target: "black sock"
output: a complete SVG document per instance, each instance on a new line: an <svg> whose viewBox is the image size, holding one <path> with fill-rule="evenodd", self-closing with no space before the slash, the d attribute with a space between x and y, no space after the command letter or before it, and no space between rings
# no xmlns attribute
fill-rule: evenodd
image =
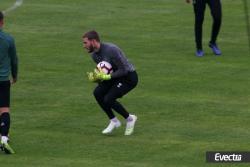
<svg viewBox="0 0 250 167"><path fill-rule="evenodd" d="M7 112L3 113L2 112L0 119L1 117L0 122L0 132L2 136L8 136L10 125L10 114Z"/></svg>
<svg viewBox="0 0 250 167"><path fill-rule="evenodd" d="M1 125L0 127L0 136L1 134ZM0 123L1 121L1 114L0 116Z"/></svg>

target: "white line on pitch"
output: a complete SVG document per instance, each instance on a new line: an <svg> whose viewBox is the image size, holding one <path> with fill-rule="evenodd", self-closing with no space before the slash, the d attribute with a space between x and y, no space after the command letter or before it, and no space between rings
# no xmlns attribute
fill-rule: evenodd
<svg viewBox="0 0 250 167"><path fill-rule="evenodd" d="M23 0L16 0L16 2L10 7L3 11L3 12L5 15L10 12L14 10L18 7L22 5L23 4Z"/></svg>

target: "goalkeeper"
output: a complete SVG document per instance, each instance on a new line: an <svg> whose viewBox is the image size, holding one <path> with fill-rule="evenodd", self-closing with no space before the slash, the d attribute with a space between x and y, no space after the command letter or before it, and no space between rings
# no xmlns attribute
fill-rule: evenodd
<svg viewBox="0 0 250 167"><path fill-rule="evenodd" d="M95 31L90 31L85 33L82 37L84 47L91 55L96 64L102 61L106 61L110 63L113 69L113 73L109 74L105 74L99 70L96 70L88 73L88 79L92 82L99 82L93 93L97 102L100 106L105 112L110 120L109 125L101 132L104 134L108 134L112 132L116 128L120 127L121 123L114 114L113 110L123 116L127 120L126 126L125 135L130 135L133 133L135 124L137 119L137 116L128 113L122 104L117 101L118 98L120 98L137 86L138 80L137 74L134 67L128 60L125 56L121 49L115 45L110 43L102 43L97 32Z"/></svg>

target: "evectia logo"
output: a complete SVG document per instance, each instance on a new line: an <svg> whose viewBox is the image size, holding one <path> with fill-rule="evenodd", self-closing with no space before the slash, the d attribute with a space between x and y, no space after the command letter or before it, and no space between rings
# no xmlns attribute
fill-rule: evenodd
<svg viewBox="0 0 250 167"><path fill-rule="evenodd" d="M233 154L225 155L227 154L216 153L215 156L215 161L219 162L220 161L229 162L227 161L231 162L232 160L232 162L236 161L237 162L241 161L242 157L242 155L238 154Z"/></svg>

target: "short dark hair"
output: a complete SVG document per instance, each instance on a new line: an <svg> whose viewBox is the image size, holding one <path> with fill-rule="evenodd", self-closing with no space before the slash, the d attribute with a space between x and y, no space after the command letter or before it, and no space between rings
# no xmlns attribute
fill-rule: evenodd
<svg viewBox="0 0 250 167"><path fill-rule="evenodd" d="M4 18L4 15L2 11L0 11L0 20L1 22Z"/></svg>
<svg viewBox="0 0 250 167"><path fill-rule="evenodd" d="M83 36L83 38L87 38L91 40L91 39L95 39L96 41L100 42L100 39L98 33L94 30L93 30L86 32Z"/></svg>

